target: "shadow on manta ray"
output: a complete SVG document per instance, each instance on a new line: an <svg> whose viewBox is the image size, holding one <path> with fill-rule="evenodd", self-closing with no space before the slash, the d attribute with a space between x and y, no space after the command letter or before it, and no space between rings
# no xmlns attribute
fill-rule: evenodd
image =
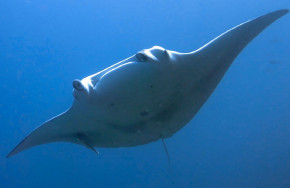
<svg viewBox="0 0 290 188"><path fill-rule="evenodd" d="M82 145L98 153L93 147L125 147L141 145L165 138L170 137L188 123L199 110L214 90L233 61L245 46L269 25L288 12L288 10L278 10L241 24L227 31L197 50L189 53L180 53L163 49L157 46L143 50L134 55L99 72L83 79L73 81L73 92L74 100L72 106L65 112L45 122L22 141L6 156L9 157L34 146L52 142L70 142Z"/></svg>

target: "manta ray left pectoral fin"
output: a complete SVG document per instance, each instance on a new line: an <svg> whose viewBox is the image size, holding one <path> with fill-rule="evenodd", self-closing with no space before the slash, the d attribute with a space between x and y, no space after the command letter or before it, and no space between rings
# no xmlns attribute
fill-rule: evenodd
<svg viewBox="0 0 290 188"><path fill-rule="evenodd" d="M95 149L90 143L86 135L82 133L77 133L77 139L85 146L89 149L93 151L98 155L99 155L99 152L95 150Z"/></svg>
<svg viewBox="0 0 290 188"><path fill-rule="evenodd" d="M7 156L7 158L16 154L22 151L38 145L54 142L61 141L68 141L65 135L67 135L66 130L65 130L63 125L69 125L70 123L70 115L67 113L68 111L65 112L45 122L33 131L16 146Z"/></svg>
<svg viewBox="0 0 290 188"><path fill-rule="evenodd" d="M55 142L68 142L75 143L74 138L75 140L74 136L76 133L75 128L78 124L77 115L71 107L70 109L63 113L45 122L33 131L16 146L7 156L7 158L32 147L48 143Z"/></svg>

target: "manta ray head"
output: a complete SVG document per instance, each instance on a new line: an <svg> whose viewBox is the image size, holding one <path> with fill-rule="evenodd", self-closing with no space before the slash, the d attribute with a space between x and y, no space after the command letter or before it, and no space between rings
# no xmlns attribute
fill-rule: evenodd
<svg viewBox="0 0 290 188"><path fill-rule="evenodd" d="M108 68L89 76L81 80L74 80L73 85L74 89L73 93L76 103L83 109L90 109L84 113L86 113L94 117L105 117L107 116L117 121L117 123L128 123L128 116L133 117L131 120L131 124L140 120L140 114L144 114L144 112L152 114L158 110L158 106L162 106L162 101L168 101L167 96L171 96L174 89L172 89L172 84L174 84L174 74L177 70L173 60L174 52L166 50L164 48L157 46L152 47L152 48L141 50L134 55L120 62L115 64Z"/></svg>
<svg viewBox="0 0 290 188"><path fill-rule="evenodd" d="M142 50L135 55L136 58L141 62L145 62L149 60L161 63L168 63L170 60L170 56L169 51L159 46L153 46L152 48L148 49L146 49Z"/></svg>
<svg viewBox="0 0 290 188"><path fill-rule="evenodd" d="M90 80L86 78L84 79L81 80L81 81L77 79L74 80L72 84L74 89L73 90L73 95L76 100L84 100L82 99L87 98L89 94L92 89L92 84Z"/></svg>

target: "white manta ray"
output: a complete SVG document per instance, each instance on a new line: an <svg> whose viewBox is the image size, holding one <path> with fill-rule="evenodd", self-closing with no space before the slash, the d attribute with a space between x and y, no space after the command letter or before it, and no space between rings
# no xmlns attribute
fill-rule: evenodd
<svg viewBox="0 0 290 188"><path fill-rule="evenodd" d="M83 79L73 81L73 92L74 100L72 106L65 112L45 122L22 141L6 156L9 157L34 146L54 142L70 142L82 145L95 151L94 147L125 147L142 145L171 136L187 124L199 110L209 97L216 87L231 64L244 47L263 30L277 19L286 14L289 10L279 10L241 24L227 31L197 50L189 53L180 53L164 49L157 46L143 50L134 55L99 72Z"/></svg>

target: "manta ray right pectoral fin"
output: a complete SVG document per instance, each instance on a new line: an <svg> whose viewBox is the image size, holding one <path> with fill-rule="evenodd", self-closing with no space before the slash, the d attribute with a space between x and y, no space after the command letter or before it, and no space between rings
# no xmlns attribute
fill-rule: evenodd
<svg viewBox="0 0 290 188"><path fill-rule="evenodd" d="M192 54L198 53L206 59L213 63L217 63L222 62L224 66L228 67L242 50L244 49L247 44L251 41L261 32L267 27L275 21L290 11L286 9L275 11L259 17L255 19L245 22L227 31L214 39L199 49L195 52L192 52Z"/></svg>
<svg viewBox="0 0 290 188"><path fill-rule="evenodd" d="M86 135L82 133L77 133L77 139L85 146L89 149L93 151L98 155L99 155L99 152L95 150L95 149L90 143Z"/></svg>

